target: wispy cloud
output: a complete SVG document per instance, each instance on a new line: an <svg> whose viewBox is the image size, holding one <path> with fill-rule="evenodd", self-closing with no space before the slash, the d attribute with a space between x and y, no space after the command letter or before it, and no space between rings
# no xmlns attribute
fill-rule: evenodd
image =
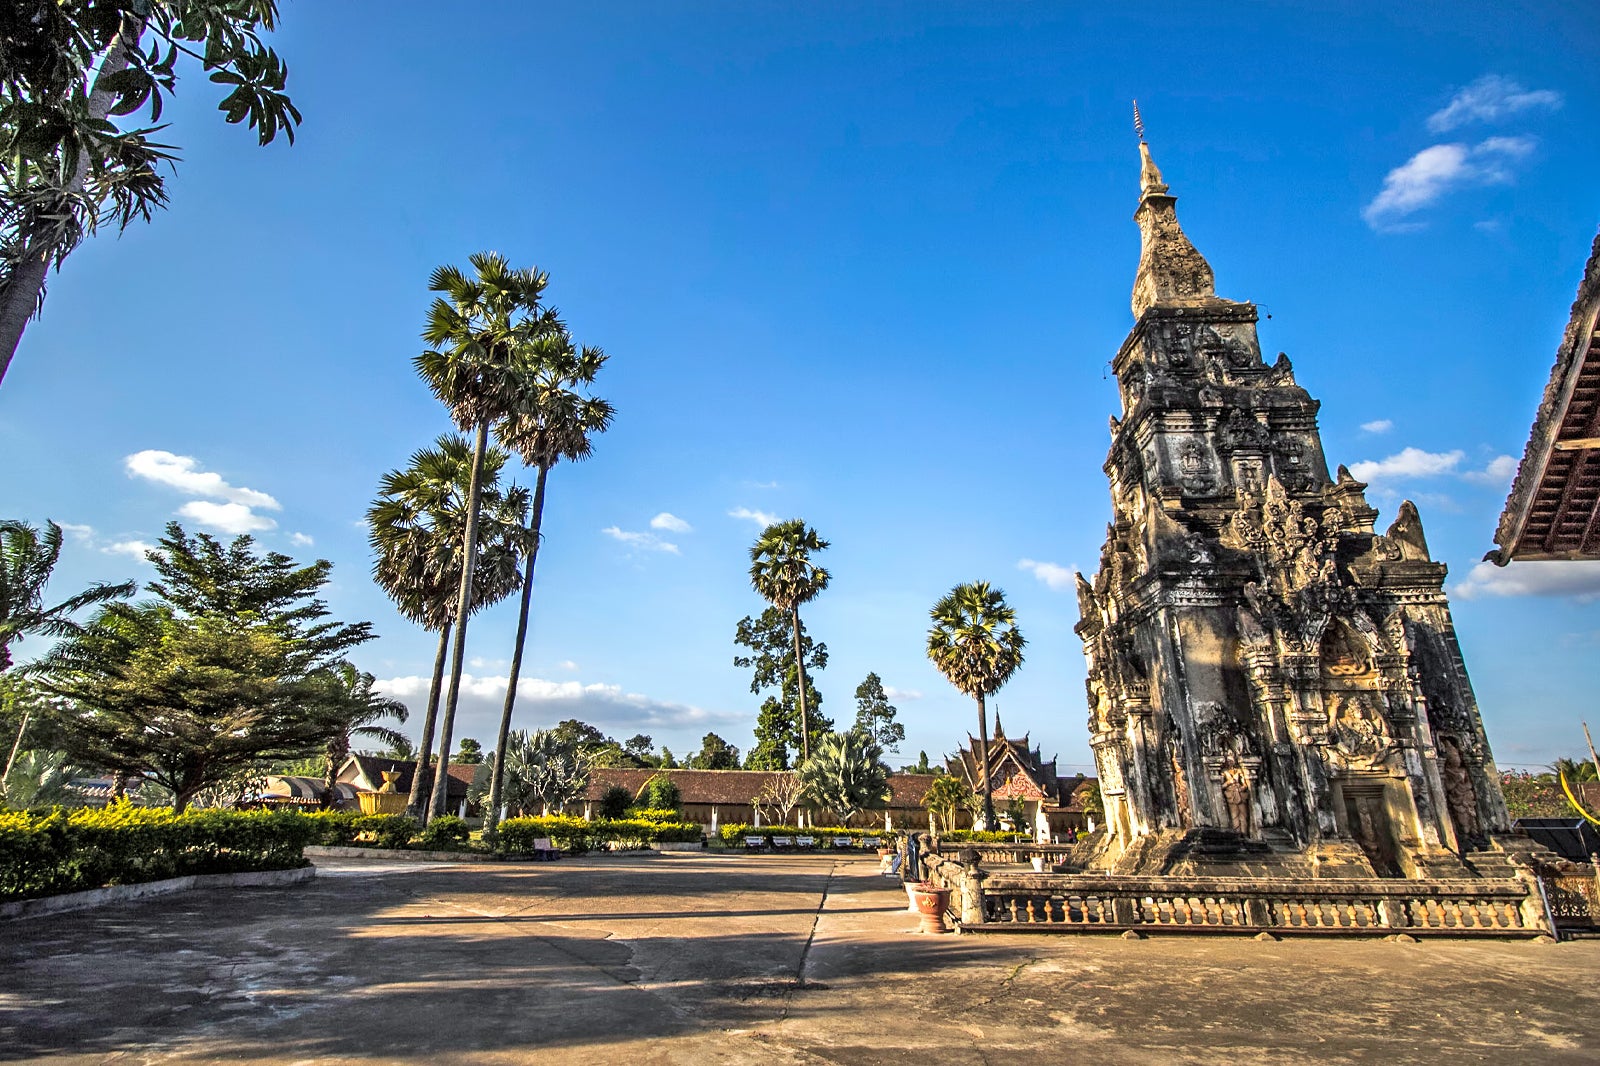
<svg viewBox="0 0 1600 1066"><path fill-rule="evenodd" d="M651 519L650 528L680 534L692 532L692 527L689 522L668 512L661 512Z"/></svg>
<svg viewBox="0 0 1600 1066"><path fill-rule="evenodd" d="M1533 152L1538 140L1530 136L1489 137L1476 145L1460 143L1437 144L1419 151L1410 160L1386 174L1382 189L1361 213L1369 226L1378 231L1399 232L1420 228L1420 224L1410 220L1413 215L1435 203L1451 191L1464 187L1510 183L1514 177L1514 166Z"/></svg>
<svg viewBox="0 0 1600 1066"><path fill-rule="evenodd" d="M1518 460L1508 455L1500 455L1489 462L1482 471L1466 471L1461 474L1462 478L1468 481L1488 485L1508 485L1518 468Z"/></svg>
<svg viewBox="0 0 1600 1066"><path fill-rule="evenodd" d="M140 561L146 561L148 552L156 550L156 546L141 540L131 539L111 543L104 546L99 549L102 553L116 555L124 555Z"/></svg>
<svg viewBox="0 0 1600 1066"><path fill-rule="evenodd" d="M1436 454L1413 447L1406 447L1402 451L1381 460L1356 462L1349 467L1351 474L1359 480L1370 482L1384 480L1440 476L1453 473L1465 457L1465 453L1459 449Z"/></svg>
<svg viewBox="0 0 1600 1066"><path fill-rule="evenodd" d="M65 522L58 523L64 532L70 536L76 543L91 543L94 537L94 530L92 526Z"/></svg>
<svg viewBox="0 0 1600 1066"><path fill-rule="evenodd" d="M1075 570L1050 562L1043 562L1025 558L1018 562L1018 568L1032 573L1035 578L1053 590L1061 591L1073 587L1075 580Z"/></svg>
<svg viewBox="0 0 1600 1066"><path fill-rule="evenodd" d="M1377 434L1382 434L1387 432L1393 428L1393 424L1392 420L1386 419L1379 419L1360 424L1360 429L1366 433Z"/></svg>
<svg viewBox="0 0 1600 1066"><path fill-rule="evenodd" d="M1564 102L1561 94L1551 90L1528 90L1515 81L1500 75L1487 74L1458 91L1445 107L1431 115L1427 121L1428 128L1435 133L1444 133L1474 122L1499 122L1525 112L1537 110L1553 111L1560 108Z"/></svg>
<svg viewBox="0 0 1600 1066"><path fill-rule="evenodd" d="M920 690L899 688L885 685L884 690L885 696L891 700L912 701L923 699L924 695Z"/></svg>
<svg viewBox="0 0 1600 1066"><path fill-rule="evenodd" d="M146 562L146 552L156 550L156 546L145 541L133 538L107 541L91 525L85 524L61 522L57 523L73 542L101 554L126 556L141 562Z"/></svg>
<svg viewBox="0 0 1600 1066"><path fill-rule="evenodd" d="M568 671L578 671L579 665L575 660L564 660L557 664L558 668Z"/></svg>
<svg viewBox="0 0 1600 1066"><path fill-rule="evenodd" d="M313 537L302 532L292 532L289 537L289 540L292 545L302 547L311 546L315 543Z"/></svg>
<svg viewBox="0 0 1600 1066"><path fill-rule="evenodd" d="M739 507L727 512L730 517L752 521L761 526L765 527L779 521L776 515L768 512L750 509L743 507Z"/></svg>
<svg viewBox="0 0 1600 1066"><path fill-rule="evenodd" d="M235 502L221 503L205 500L195 500L182 505L177 513L206 528L227 534L238 535L273 529L277 526L274 520L255 513L248 505Z"/></svg>
<svg viewBox="0 0 1600 1066"><path fill-rule="evenodd" d="M281 510L281 504L269 494L253 489L231 485L219 474L203 469L199 460L167 451L149 449L127 456L123 462L129 475L169 487L188 495L203 498L185 504L177 511L180 515L214 531L237 535L276 528L276 521L255 512L260 509Z"/></svg>
<svg viewBox="0 0 1600 1066"><path fill-rule="evenodd" d="M626 531L614 525L600 530L603 534L629 546L641 550L680 554L679 549L675 544L665 541L653 533L641 531Z"/></svg>
<svg viewBox="0 0 1600 1066"><path fill-rule="evenodd" d="M1453 593L1467 600L1484 596L1511 597L1570 597L1582 602L1590 602L1600 598L1600 561L1539 561L1535 562L1514 562L1503 568L1488 562L1482 562L1475 565L1464 580L1453 587Z"/></svg>
<svg viewBox="0 0 1600 1066"><path fill-rule="evenodd" d="M780 487L780 483L775 480L762 482L758 481L746 481L742 483L745 487L758 490L773 490Z"/></svg>

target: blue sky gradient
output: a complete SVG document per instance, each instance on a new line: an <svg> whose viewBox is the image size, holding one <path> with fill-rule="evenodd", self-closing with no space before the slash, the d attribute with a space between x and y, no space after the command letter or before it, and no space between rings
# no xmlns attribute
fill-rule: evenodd
<svg viewBox="0 0 1600 1066"><path fill-rule="evenodd" d="M1450 565L1456 625L1500 763L1536 765L1578 750L1600 649L1600 565L1478 570L1523 444L1597 224L1600 23L1589 4L1137 6L1120 12L1023 5L582 4L360 5L287 2L275 40L305 122L296 145L263 148L216 115L213 87L189 70L167 115L183 157L156 222L90 241L66 263L0 391L0 513L74 527L57 588L150 574L135 554L173 517L218 531L256 523L264 545L336 563L329 599L343 617L375 619L381 636L356 659L409 698L431 665L432 640L400 620L370 581L362 517L380 476L449 425L412 370L433 267L487 248L551 272L550 294L580 339L612 354L599 388L620 412L589 463L553 473L519 726L582 716L621 738L644 731L684 755L709 729L748 749L758 701L732 662L734 623L761 608L744 573L759 514L805 518L828 540L833 584L806 616L833 656L818 680L827 714L849 721L854 687L873 669L897 692L909 760L951 751L975 724L973 710L924 660L927 608L954 583L984 578L1007 589L1030 643L1027 663L997 701L1009 733L1029 732L1068 769L1090 769L1071 568L1093 568L1110 510L1102 466L1116 397L1107 364L1130 327L1138 166L1129 103L1136 96L1186 230L1216 270L1218 295L1260 303L1263 350L1286 352L1317 399L1328 457L1369 475L1384 525L1404 497L1418 502L1434 555ZM491 736L516 616L510 603L472 623L473 680L456 735Z"/></svg>

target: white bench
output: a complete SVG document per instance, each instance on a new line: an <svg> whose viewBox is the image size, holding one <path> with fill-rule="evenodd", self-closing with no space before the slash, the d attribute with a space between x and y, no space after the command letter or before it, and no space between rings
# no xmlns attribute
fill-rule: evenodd
<svg viewBox="0 0 1600 1066"><path fill-rule="evenodd" d="M795 838L787 836L772 836L771 841L773 848L780 848L793 847L795 843Z"/></svg>
<svg viewBox="0 0 1600 1066"><path fill-rule="evenodd" d="M837 836L833 838L833 846L837 849L846 849L853 848L855 844L852 838L847 836Z"/></svg>
<svg viewBox="0 0 1600 1066"><path fill-rule="evenodd" d="M748 850L758 849L763 848L766 844L766 837L763 835L747 835L743 837L743 845Z"/></svg>
<svg viewBox="0 0 1600 1066"><path fill-rule="evenodd" d="M801 848L814 848L816 844L816 838L811 836L799 836L795 838L796 845Z"/></svg>

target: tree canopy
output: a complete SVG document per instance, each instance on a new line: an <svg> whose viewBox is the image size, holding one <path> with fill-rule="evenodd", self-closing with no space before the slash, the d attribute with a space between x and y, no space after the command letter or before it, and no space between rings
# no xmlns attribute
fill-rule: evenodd
<svg viewBox="0 0 1600 1066"><path fill-rule="evenodd" d="M859 730L874 744L886 752L896 752L905 735L905 725L894 720L897 714L897 708L890 704L880 677L874 672L870 672L855 691L857 706L855 728Z"/></svg>
<svg viewBox="0 0 1600 1066"><path fill-rule="evenodd" d="M753 588L772 605L792 616L792 640L799 683L796 690L800 725L799 736L802 758L809 758L811 730L808 720L808 697L804 654L802 647L804 629L798 609L826 589L831 579L830 573L813 562L812 556L828 548L829 544L800 518L768 524L750 549L751 564L749 574Z"/></svg>
<svg viewBox="0 0 1600 1066"><path fill-rule="evenodd" d="M714 732L705 734L700 752L689 758L687 764L689 768L705 770L731 770L739 768L739 750Z"/></svg>
<svg viewBox="0 0 1600 1066"><path fill-rule="evenodd" d="M757 617L746 616L737 624L735 642L750 653L733 657L735 666L752 669L751 693L776 688L778 693L767 696L760 708L755 729L755 742L746 759L746 769L782 770L791 768L791 759L804 749L800 739L801 717L796 693L801 675L796 669L793 615L775 607L768 607ZM805 683L811 743L833 728L833 721L819 712L823 697L813 684L813 673L827 667L828 646L802 633L800 643L806 666Z"/></svg>
<svg viewBox="0 0 1600 1066"><path fill-rule="evenodd" d="M881 761L881 750L857 730L830 734L822 738L811 756L797 769L798 776L812 802L836 815L842 825L861 810L884 807L889 796L888 769Z"/></svg>

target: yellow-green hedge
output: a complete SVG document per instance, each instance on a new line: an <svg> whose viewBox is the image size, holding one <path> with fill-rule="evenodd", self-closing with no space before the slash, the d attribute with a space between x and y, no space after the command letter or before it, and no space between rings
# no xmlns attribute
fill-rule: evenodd
<svg viewBox="0 0 1600 1066"><path fill-rule="evenodd" d="M286 869L305 865L302 849L316 837L313 821L295 812L195 810L176 815L168 808L143 808L119 803L108 808L0 813L0 900L25 899L114 885L144 882L188 875Z"/></svg>
<svg viewBox="0 0 1600 1066"><path fill-rule="evenodd" d="M561 816L513 818L499 823L496 849L505 854L531 854L536 840L546 837L558 848L575 854L607 845L623 848L642 848L653 842L682 841L701 841L703 833L699 824L662 822L645 819L587 820L573 816Z"/></svg>

